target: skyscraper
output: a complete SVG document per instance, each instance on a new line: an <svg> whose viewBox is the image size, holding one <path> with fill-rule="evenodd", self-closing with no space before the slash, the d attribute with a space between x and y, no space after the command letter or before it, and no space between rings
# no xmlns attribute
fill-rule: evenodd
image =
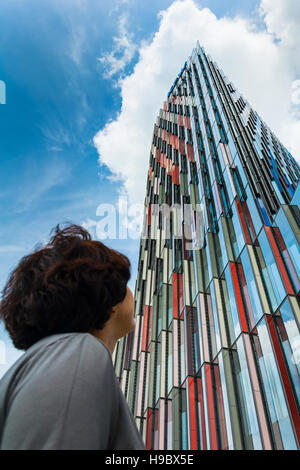
<svg viewBox="0 0 300 470"><path fill-rule="evenodd" d="M155 122L147 179L143 236L140 245L138 276L135 289L136 331L119 342L114 357L116 372L127 400L149 449L298 449L300 441L299 403L300 389L299 285L299 219L300 170L297 162L198 43L172 86Z"/></svg>

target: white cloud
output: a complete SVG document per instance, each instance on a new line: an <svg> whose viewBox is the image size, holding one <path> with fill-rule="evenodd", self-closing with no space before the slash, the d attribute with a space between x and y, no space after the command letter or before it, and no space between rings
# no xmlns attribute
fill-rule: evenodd
<svg viewBox="0 0 300 470"><path fill-rule="evenodd" d="M191 54L197 39L254 108L296 158L300 156L300 122L297 116L298 110L292 105L293 85L299 76L295 63L295 54L299 52L299 39L294 37L299 26L299 13L296 4L299 0L261 0L261 10L266 26L266 31L258 31L252 20L238 17L234 18L217 18L208 8L200 9L193 0L176 0L167 10L160 12L160 27L149 44L143 43L139 49L139 59L132 74L121 80L120 87L122 106L119 114L115 120L109 122L93 139L99 153L99 162L108 166L114 175L121 180L132 202L143 202L144 198L152 134L155 119L170 87L184 63Z"/></svg>
<svg viewBox="0 0 300 470"><path fill-rule="evenodd" d="M300 16L299 0L261 0L260 9L262 16L263 14L268 31L281 41L281 46L285 48L285 52L290 54L294 52L298 59L299 54L300 38L299 32ZM300 70L299 60L295 60L293 65Z"/></svg>
<svg viewBox="0 0 300 470"><path fill-rule="evenodd" d="M76 25L76 29L71 23L70 28L70 44L68 52L69 55L76 65L80 66L81 65L82 57L84 50L86 42L86 31L82 26L78 25Z"/></svg>
<svg viewBox="0 0 300 470"><path fill-rule="evenodd" d="M113 43L114 43L112 51L103 55L102 57L98 58L99 62L104 65L104 77L110 79L115 75L120 73L124 71L125 67L131 62L137 50L137 45L133 42L132 35L127 28L127 16L124 14L122 14L119 19L118 30L118 36L113 37Z"/></svg>
<svg viewBox="0 0 300 470"><path fill-rule="evenodd" d="M96 238L96 229L97 221L93 220L94 219L87 218L87 220L85 220L81 223L82 227L88 231L91 235L93 239Z"/></svg>

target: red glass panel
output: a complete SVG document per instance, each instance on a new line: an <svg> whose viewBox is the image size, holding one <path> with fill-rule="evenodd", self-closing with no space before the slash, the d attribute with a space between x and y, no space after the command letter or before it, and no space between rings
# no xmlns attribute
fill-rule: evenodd
<svg viewBox="0 0 300 470"><path fill-rule="evenodd" d="M244 332L248 332L247 322L246 319L243 305L242 298L239 286L238 281L235 263L230 261L230 265L234 286L238 308L240 318L241 322L242 331Z"/></svg>
<svg viewBox="0 0 300 470"><path fill-rule="evenodd" d="M195 162L194 151L193 147L194 146L190 145L190 151L191 161L194 162Z"/></svg>
<svg viewBox="0 0 300 470"><path fill-rule="evenodd" d="M147 334L148 326L148 316L149 306L145 305L144 317L143 328L142 348L142 351L146 351Z"/></svg>
<svg viewBox="0 0 300 470"><path fill-rule="evenodd" d="M252 235L252 239L255 240L256 238L256 234L255 230L250 213L249 212L248 206L246 202L245 201L241 203L245 211L245 212L247 219ZM256 243L258 244L257 240Z"/></svg>
<svg viewBox="0 0 300 470"><path fill-rule="evenodd" d="M147 422L146 439L146 449L149 450L151 449L151 437L152 419L152 409L148 409L147 412Z"/></svg>
<svg viewBox="0 0 300 470"><path fill-rule="evenodd" d="M178 317L178 308L177 291L177 273L173 273L173 317L177 319Z"/></svg>
<svg viewBox="0 0 300 470"><path fill-rule="evenodd" d="M214 450L218 450L217 434L216 425L215 411L214 406L213 392L212 379L210 365L206 364L205 365L205 369L207 394L208 410L210 427L211 445L211 449Z"/></svg>
<svg viewBox="0 0 300 470"><path fill-rule="evenodd" d="M179 184L179 167L177 165L173 165L173 183L175 184Z"/></svg>
<svg viewBox="0 0 300 470"><path fill-rule="evenodd" d="M252 308L249 295L246 281L242 265L241 263L238 263L238 268L241 281L245 299L251 324L253 327L255 324L255 322Z"/></svg>
<svg viewBox="0 0 300 470"><path fill-rule="evenodd" d="M294 295L294 291L293 289L286 270L285 266L281 257L280 253L273 235L271 227L267 226L265 226L266 232L270 242L278 267L283 279L286 289L287 293L290 295Z"/></svg>
<svg viewBox="0 0 300 470"><path fill-rule="evenodd" d="M293 280L296 288L297 293L298 292L300 288L300 284L298 276L295 270L294 265L291 259L287 248L283 239L279 228L278 227L274 227L273 229L275 234L275 236L279 244L280 249L288 267Z"/></svg>
<svg viewBox="0 0 300 470"><path fill-rule="evenodd" d="M179 303L180 311L181 313L184 307L183 289L183 274L178 274L179 293Z"/></svg>
<svg viewBox="0 0 300 470"><path fill-rule="evenodd" d="M300 418L297 406L288 374L285 363L280 346L278 338L273 320L271 316L267 316L267 322L271 336L277 360L284 386L292 418L297 436L299 445L300 443Z"/></svg>
<svg viewBox="0 0 300 470"><path fill-rule="evenodd" d="M189 393L189 397L190 419L190 424L191 446L191 450L196 450L198 449L197 438L197 434L196 415L195 394L195 390L194 379L191 377L188 378Z"/></svg>
<svg viewBox="0 0 300 470"><path fill-rule="evenodd" d="M194 155L193 146L191 144L187 143L187 149L188 157L189 161L193 162L195 161L194 159Z"/></svg>
<svg viewBox="0 0 300 470"><path fill-rule="evenodd" d="M236 205L238 210L239 216L241 223L243 231L247 245L252 243L251 240L247 225L246 223L240 202L237 200L235 200Z"/></svg>
<svg viewBox="0 0 300 470"><path fill-rule="evenodd" d="M148 347L147 349L150 353L151 344L151 340L152 322L152 306L149 306L148 309L148 342Z"/></svg>
<svg viewBox="0 0 300 470"><path fill-rule="evenodd" d="M188 372L187 370L188 375L193 375L193 347L192 343L193 341L192 332L191 311L191 307L186 307L186 332L187 352L187 360Z"/></svg>
<svg viewBox="0 0 300 470"><path fill-rule="evenodd" d="M186 155L185 148L185 144L184 140L180 139L179 140L179 150L182 155Z"/></svg>

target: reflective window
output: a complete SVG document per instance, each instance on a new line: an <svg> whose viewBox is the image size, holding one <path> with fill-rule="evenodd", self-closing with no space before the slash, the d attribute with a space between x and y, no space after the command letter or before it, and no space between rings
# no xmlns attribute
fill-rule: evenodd
<svg viewBox="0 0 300 470"><path fill-rule="evenodd" d="M258 238L258 239L262 252L265 262L262 266L262 273L267 287L273 310L275 313L275 311L285 297L286 293L280 276L279 271L268 240L266 235L265 230L262 230Z"/></svg>
<svg viewBox="0 0 300 470"><path fill-rule="evenodd" d="M207 390L206 377L204 369L204 365L203 364L201 376L203 384L203 398L204 406L205 426L206 438L207 446L207 450L211 450L211 442L209 428L210 430L209 421L208 409Z"/></svg>
<svg viewBox="0 0 300 470"><path fill-rule="evenodd" d="M213 280L210 285L211 301L212 305L213 317L214 327L214 331L209 332L212 334L215 334L216 342L216 347L217 353L221 348L221 341L219 324L218 313L214 284Z"/></svg>
<svg viewBox="0 0 300 470"><path fill-rule="evenodd" d="M182 388L180 392L181 396L181 408L181 432L182 442L181 449L183 450L187 450L188 448L188 443L187 422L187 405L186 390Z"/></svg>
<svg viewBox="0 0 300 470"><path fill-rule="evenodd" d="M248 291L255 320L255 322L258 322L263 314L263 311L258 292L252 267L247 249L246 247L241 254L241 259L248 289Z"/></svg>
<svg viewBox="0 0 300 470"><path fill-rule="evenodd" d="M284 212L282 208L281 208L278 213L276 217L276 223L279 228L293 263L295 268L297 272L298 277L300 277L300 255L299 246L295 237L292 229Z"/></svg>
<svg viewBox="0 0 300 470"><path fill-rule="evenodd" d="M229 200L229 204L232 204L234 197L233 192L232 194L232 189L230 184L227 172L227 169L224 170L223 176L224 180L228 195Z"/></svg>
<svg viewBox="0 0 300 470"><path fill-rule="evenodd" d="M168 350L167 369L167 394L168 396L173 386L173 350L172 335L172 331L168 331Z"/></svg>
<svg viewBox="0 0 300 470"><path fill-rule="evenodd" d="M226 425L228 442L228 447L229 451L234 449L234 445L232 431L230 413L229 401L228 397L226 381L224 365L223 357L220 353L218 357L221 383L221 387L223 396L224 409Z"/></svg>
<svg viewBox="0 0 300 470"><path fill-rule="evenodd" d="M276 363L266 323L265 318L263 318L257 327L258 337L254 336L256 345L256 349L258 357L258 361L265 390L265 394L267 401L275 437L279 430L281 435L277 437L277 447L283 446L283 449L292 450L297 448L287 407L285 397Z"/></svg>
<svg viewBox="0 0 300 470"><path fill-rule="evenodd" d="M209 246L208 242L207 241L205 249L207 260L206 268L208 272L208 281L210 282L211 278L212 280L212 275L211 260Z"/></svg>
<svg viewBox="0 0 300 470"><path fill-rule="evenodd" d="M243 248L245 244L242 227L241 228L240 220L238 215L236 206L235 202L233 202L232 207L232 214L233 212L232 219L233 225L236 237L236 239L238 247L238 253L236 253L236 256L240 253Z"/></svg>
<svg viewBox="0 0 300 470"><path fill-rule="evenodd" d="M247 362L242 335L236 343L237 347L238 358L235 362L235 371L238 382L238 387L241 397L241 408L243 419L244 434L246 449L262 449L262 445L254 400L250 377L249 374Z"/></svg>
<svg viewBox="0 0 300 470"><path fill-rule="evenodd" d="M235 155L237 150L232 137L231 134L230 130L227 134L228 143L232 158L232 160Z"/></svg>
<svg viewBox="0 0 300 470"><path fill-rule="evenodd" d="M262 226L262 221L255 202L250 188L249 185L246 188L247 199L247 203L249 210L255 230L256 234L258 234Z"/></svg>
<svg viewBox="0 0 300 470"><path fill-rule="evenodd" d="M234 158L234 162L237 168L238 168L239 174L242 180L244 187L246 187L248 183L248 181L245 174L240 158L238 153L236 153Z"/></svg>
<svg viewBox="0 0 300 470"><path fill-rule="evenodd" d="M228 261L227 251L223 232L224 222L224 218L219 225L218 240L219 240L220 248L220 254L217 259L219 263L219 266L220 272L221 274Z"/></svg>
<svg viewBox="0 0 300 470"><path fill-rule="evenodd" d="M224 272L226 281L226 285L222 283L223 287L224 299L225 301L226 311L230 313L230 317L228 319L230 326L231 336L231 344L238 336L241 332L241 328L240 324L238 310L234 290L231 274L230 266L228 265Z"/></svg>
<svg viewBox="0 0 300 470"><path fill-rule="evenodd" d="M281 317L275 317L278 330L281 341L290 372L291 376L299 403L300 403L300 356L299 331L295 317L288 297L280 308Z"/></svg>

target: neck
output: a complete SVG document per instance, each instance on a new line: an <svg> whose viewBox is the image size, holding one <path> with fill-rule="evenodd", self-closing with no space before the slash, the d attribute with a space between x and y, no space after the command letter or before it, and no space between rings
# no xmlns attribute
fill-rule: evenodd
<svg viewBox="0 0 300 470"><path fill-rule="evenodd" d="M101 340L108 348L112 356L117 342L117 340L112 337L109 333L109 332L105 330L105 328L101 330L92 330L90 333Z"/></svg>

